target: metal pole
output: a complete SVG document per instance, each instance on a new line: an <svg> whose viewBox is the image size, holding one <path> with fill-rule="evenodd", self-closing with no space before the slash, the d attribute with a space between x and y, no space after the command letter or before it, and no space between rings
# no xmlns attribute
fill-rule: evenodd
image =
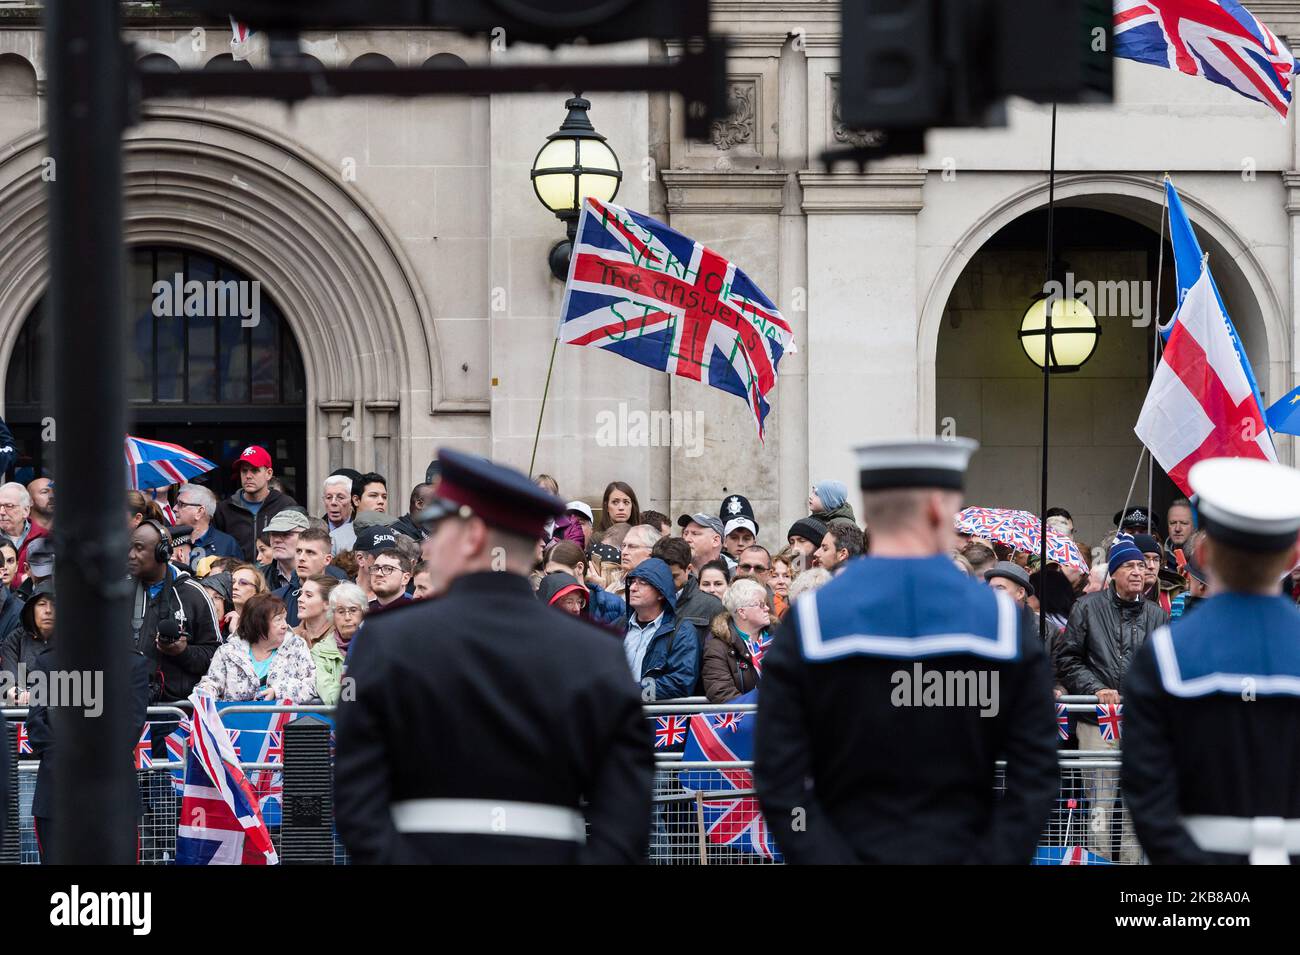
<svg viewBox="0 0 1300 955"><path fill-rule="evenodd" d="M1043 377L1042 444L1040 518L1040 586L1045 577L1047 558L1048 530L1046 526L1046 513L1048 506L1049 426L1050 422L1050 375L1054 356L1052 344L1052 313L1055 301L1048 299L1045 314L1045 343ZM1052 282L1055 256L1054 243L1054 192L1056 168L1057 105L1052 105L1051 139L1049 169L1049 200L1047 210L1047 266L1045 286ZM1045 646L1047 638L1047 620L1040 598L1040 639Z"/></svg>
<svg viewBox="0 0 1300 955"><path fill-rule="evenodd" d="M549 361L547 375L539 413L539 417L532 452L530 459L529 474L530 479L534 476L535 461L542 428L545 407L549 391L558 344L559 336L557 331Z"/></svg>
<svg viewBox="0 0 1300 955"><path fill-rule="evenodd" d="M55 543L58 560L56 667L79 674L83 703L97 692L103 705L51 708L55 767L53 860L60 863L119 864L134 862L136 782L130 765L131 747L141 728L126 726L129 634L125 564L126 544L122 491L125 418L124 384L122 146L126 99L125 60L117 2L49 1L44 9L49 83L49 145L55 162L49 195L50 306L58 447L55 476L61 493Z"/></svg>

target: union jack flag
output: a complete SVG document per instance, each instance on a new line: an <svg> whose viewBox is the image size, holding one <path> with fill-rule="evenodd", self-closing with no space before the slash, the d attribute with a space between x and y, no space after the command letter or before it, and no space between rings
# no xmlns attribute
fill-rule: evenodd
<svg viewBox="0 0 1300 955"><path fill-rule="evenodd" d="M191 721L188 716L180 720L176 729L165 740L169 762L183 764L172 770L173 785L178 795L183 794L184 786L184 763L186 759L186 748L191 732Z"/></svg>
<svg viewBox="0 0 1300 955"><path fill-rule="evenodd" d="M1292 97L1291 75L1296 72L1296 60L1287 47L1237 0L1116 0L1114 19L1114 54L1122 57L1202 77L1274 108L1285 120Z"/></svg>
<svg viewBox="0 0 1300 955"><path fill-rule="evenodd" d="M698 381L746 399L762 439L769 406L767 397L776 383L779 362L786 351L795 351L791 328L773 302L732 261L653 219L629 209L587 198L580 215L561 314L560 337L567 344L600 347L657 370Z"/></svg>
<svg viewBox="0 0 1300 955"><path fill-rule="evenodd" d="M736 733L740 727L742 715L734 713L725 713L714 716L713 721L713 728L717 731L728 730L733 733Z"/></svg>
<svg viewBox="0 0 1300 955"><path fill-rule="evenodd" d="M655 748L668 748L683 743L687 734L687 718L683 716L656 717Z"/></svg>
<svg viewBox="0 0 1300 955"><path fill-rule="evenodd" d="M257 757L257 762L282 764L284 755L283 744L283 729L292 717L292 713L275 713L270 715L268 730L264 733L260 750ZM263 811L273 823L278 815L278 808L268 812L268 803L274 802L278 804L282 796L283 784L283 775L281 771L271 770L258 770L253 777L253 786ZM287 705L291 701L285 700L281 704Z"/></svg>
<svg viewBox="0 0 1300 955"><path fill-rule="evenodd" d="M135 769L140 770L152 768L152 750L151 725L145 722L135 749Z"/></svg>
<svg viewBox="0 0 1300 955"><path fill-rule="evenodd" d="M1066 740L1070 739L1069 720L1069 714L1065 704L1057 703L1056 708L1058 732L1059 739Z"/></svg>
<svg viewBox="0 0 1300 955"><path fill-rule="evenodd" d="M20 755L26 755L33 754L33 750L27 732L25 722L16 722L16 729L17 738L16 743L17 753Z"/></svg>
<svg viewBox="0 0 1300 955"><path fill-rule="evenodd" d="M1103 739L1107 741L1119 741L1122 737L1122 704L1097 704L1097 715L1098 723Z"/></svg>
<svg viewBox="0 0 1300 955"><path fill-rule="evenodd" d="M186 762L186 775L176 842L176 861L178 865L238 864L273 865L279 862L267 825L258 807L258 801L240 767L238 754L230 742L214 700L203 691L197 690L190 698L194 706L190 746Z"/></svg>
<svg viewBox="0 0 1300 955"><path fill-rule="evenodd" d="M709 844L734 846L741 851L755 854L780 862L781 855L771 831L763 816L756 796L750 794L727 800L726 794L733 791L752 793L755 784L750 769L687 770L680 775L680 785L687 791L710 793L701 800L705 839ZM719 733L720 721L700 715L690 718L690 733L684 753L684 761L732 762L752 760L754 713L725 714L733 719L721 723L734 729L724 736ZM757 698L755 690L732 701L738 703L751 703Z"/></svg>
<svg viewBox="0 0 1300 955"><path fill-rule="evenodd" d="M234 60L246 60L250 54L249 41L253 32L249 26L236 20L232 15L231 18L232 42L231 40L232 56Z"/></svg>
<svg viewBox="0 0 1300 955"><path fill-rule="evenodd" d="M766 632L756 637L747 639L747 645L751 655L751 661L756 673L761 675L762 661L772 642L772 636Z"/></svg>

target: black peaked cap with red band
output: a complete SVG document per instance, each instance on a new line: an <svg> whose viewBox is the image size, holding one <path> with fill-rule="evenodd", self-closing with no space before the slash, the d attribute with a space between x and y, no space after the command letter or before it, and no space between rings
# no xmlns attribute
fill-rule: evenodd
<svg viewBox="0 0 1300 955"><path fill-rule="evenodd" d="M541 537L546 520L564 514L566 503L537 485L522 472L478 456L450 449L439 449L437 460L441 467L441 478L430 506L418 515L418 522L426 525L456 514L478 516L489 526L525 537Z"/></svg>

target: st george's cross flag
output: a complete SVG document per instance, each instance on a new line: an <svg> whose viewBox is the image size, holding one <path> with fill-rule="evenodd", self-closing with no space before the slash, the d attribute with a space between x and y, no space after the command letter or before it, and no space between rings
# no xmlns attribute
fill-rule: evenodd
<svg viewBox="0 0 1300 955"><path fill-rule="evenodd" d="M1258 19L1235 0L1115 0L1113 30L1115 55L1206 79L1273 108L1285 121L1292 98L1292 76L1296 71L1296 61L1290 50Z"/></svg>
<svg viewBox="0 0 1300 955"><path fill-rule="evenodd" d="M1240 457L1274 461L1278 460L1264 417L1264 411L1256 397L1228 329L1228 322L1210 285L1208 269L1204 269L1181 305L1134 430L1174 483L1191 496L1188 473L1194 463L1212 457Z"/></svg>
<svg viewBox="0 0 1300 955"><path fill-rule="evenodd" d="M600 347L651 368L707 384L743 398L751 409L761 439L781 357L795 350L792 330L775 305L739 267L718 253L643 214L588 198L579 217L561 314L559 337L566 344Z"/></svg>

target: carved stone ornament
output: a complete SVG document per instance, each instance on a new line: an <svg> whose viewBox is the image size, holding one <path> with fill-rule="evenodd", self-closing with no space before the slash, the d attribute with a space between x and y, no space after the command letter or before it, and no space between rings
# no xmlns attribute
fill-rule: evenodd
<svg viewBox="0 0 1300 955"><path fill-rule="evenodd" d="M711 140L716 149L727 150L742 144L752 143L754 139L756 86L754 81L731 82L728 93L729 115L725 120L713 122L711 130Z"/></svg>
<svg viewBox="0 0 1300 955"><path fill-rule="evenodd" d="M883 131L878 130L848 129L843 122L840 101L840 87L838 77L832 81L832 134L834 142L855 148L860 148L879 145L884 139Z"/></svg>

